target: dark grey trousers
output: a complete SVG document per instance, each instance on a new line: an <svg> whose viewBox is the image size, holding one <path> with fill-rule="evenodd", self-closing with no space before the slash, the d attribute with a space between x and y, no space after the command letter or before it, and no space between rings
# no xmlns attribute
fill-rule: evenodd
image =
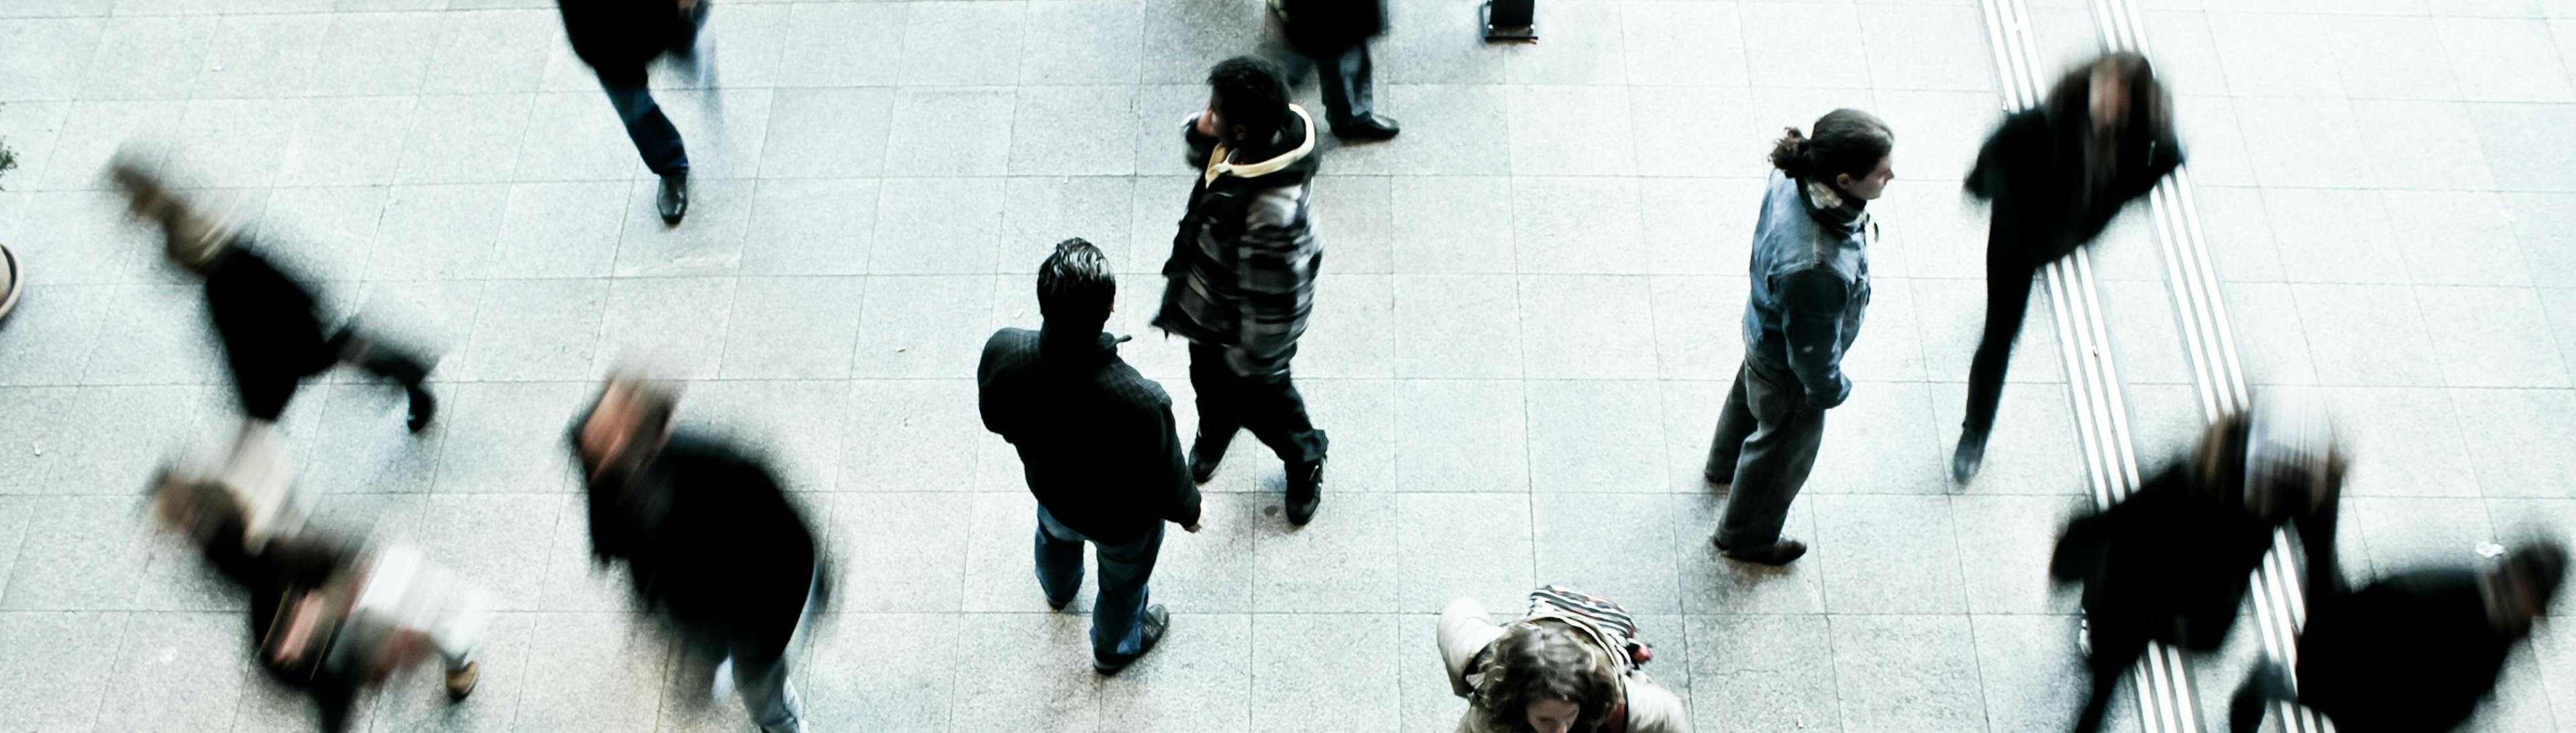
<svg viewBox="0 0 2576 733"><path fill-rule="evenodd" d="M1728 549L1759 549L1777 542L1791 505L1811 471L1819 449L1824 426L1825 410L1807 408L1795 375L1784 366L1766 364L1746 358L1731 389L1715 433L1705 474L1712 482L1733 483L1715 540Z"/></svg>

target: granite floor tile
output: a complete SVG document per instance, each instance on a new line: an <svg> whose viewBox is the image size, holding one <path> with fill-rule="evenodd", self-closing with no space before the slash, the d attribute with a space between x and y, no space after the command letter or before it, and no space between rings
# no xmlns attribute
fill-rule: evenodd
<svg viewBox="0 0 2576 733"><path fill-rule="evenodd" d="M1493 608L1513 608L1533 585L1533 508L1529 493L1406 493L1396 498L1399 610L1409 613L1434 613L1455 597L1468 597Z"/></svg>

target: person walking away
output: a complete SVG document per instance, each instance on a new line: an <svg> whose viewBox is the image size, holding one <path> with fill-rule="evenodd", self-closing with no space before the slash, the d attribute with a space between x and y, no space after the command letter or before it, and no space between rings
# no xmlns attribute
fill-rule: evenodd
<svg viewBox="0 0 2576 733"><path fill-rule="evenodd" d="M1062 241L1038 269L1037 292L1044 324L1038 331L1005 327L989 338L978 366L979 408L986 428L1011 442L1020 456L1028 486L1038 501L1035 561L1039 583L1050 607L1061 611L1077 594L1084 572L1082 553L1085 543L1096 544L1101 576L1092 629L1095 670L1114 675L1153 648L1169 629L1169 615L1164 606L1150 603L1148 587L1167 521L1194 533L1200 530L1201 497L1185 466L1169 398L1158 384L1143 377L1117 355L1117 346L1128 339L1102 332L1114 304L1116 284L1106 259L1094 245L1078 238Z"/></svg>
<svg viewBox="0 0 2576 733"><path fill-rule="evenodd" d="M247 516L233 493L216 479L165 469L154 478L149 492L154 516L164 528L185 538L217 573L248 594L248 626L261 667L281 683L302 690L315 701L322 732L347 731L358 694L435 653L443 659L445 689L451 702L464 700L476 687L480 671L475 652L493 614L489 593L464 582L447 569L425 562L417 549L401 546L367 553L342 540L314 535L279 536L254 548L246 537Z"/></svg>
<svg viewBox="0 0 2576 733"><path fill-rule="evenodd" d="M437 402L424 383L432 366L423 358L382 342L351 326L327 327L319 314L318 297L304 279L275 264L251 238L204 215L129 157L121 155L110 164L110 177L127 197L131 215L154 222L163 232L165 253L171 263L202 280L208 317L220 340L245 419L236 436L225 483L241 494L249 519L247 531L253 544L263 541L289 510L286 460L275 428L302 381L344 362L403 386L409 399L408 430L418 434L434 418Z"/></svg>
<svg viewBox="0 0 2576 733"><path fill-rule="evenodd" d="M1304 109L1287 102L1287 88L1274 65L1248 56L1217 63L1210 74L1211 95L1207 108L1191 119L1184 135L1204 166L1162 272L1168 280L1161 307L1151 324L1190 341L1190 376L1199 411L1198 434L1190 452L1190 471L1199 484L1211 479L1236 433L1247 428L1281 458L1287 467L1285 511L1291 524L1305 525L1319 507L1327 445L1327 433L1314 427L1289 371L1311 310L1314 281L1324 255L1311 232L1308 199L1319 161L1312 121Z"/></svg>
<svg viewBox="0 0 2576 733"><path fill-rule="evenodd" d="M1462 733L1688 733L1687 710L1678 697L1639 670L1653 655L1637 637L1632 617L1614 603L1577 591L1547 585L1530 593L1530 610L1519 619L1497 626L1479 603L1465 597L1451 601L1440 616L1435 638L1453 692L1471 703L1456 729Z"/></svg>
<svg viewBox="0 0 2576 733"><path fill-rule="evenodd" d="M586 478L592 555L600 566L623 559L642 606L667 612L696 675L728 667L754 724L765 733L803 733L802 704L789 680L789 647L807 615L821 612L828 595L812 527L765 464L736 446L672 427L677 395L635 374L612 374L593 406L577 418L568 437Z"/></svg>
<svg viewBox="0 0 2576 733"><path fill-rule="evenodd" d="M2128 202L2147 195L2159 180L2184 162L2170 119L2171 103L2144 56L2126 51L2106 54L2062 76L2041 106L2012 113L1984 144L1964 184L1968 195L1992 202L1987 260L1988 307L1985 325L1971 365L1963 431L1951 464L1953 480L1964 484L1978 472L1998 408L2013 343L2019 333L2037 270L2093 240Z"/></svg>
<svg viewBox="0 0 2576 733"><path fill-rule="evenodd" d="M2306 561L2306 585L2310 598L2340 595L2342 583L2335 545L2340 489L2347 465L2321 406L2310 401L2267 398L2253 412L2229 414L2210 426L2189 455L2152 470L2141 487L2106 511L2073 519L2058 538L2049 567L2055 585L2081 584L2090 693L2073 729L2083 733L2099 731L2120 678L2156 642L2194 651L2218 650L2242 609L2250 580L2281 527L2293 528Z"/></svg>
<svg viewBox="0 0 2576 733"><path fill-rule="evenodd" d="M658 213L667 225L677 225L686 214L689 164L681 136L650 94L647 64L666 53L693 69L696 62L696 38L708 15L710 0L556 0L570 43L579 58L592 67L644 162L660 180L656 203Z"/></svg>
<svg viewBox="0 0 2576 733"><path fill-rule="evenodd" d="M1874 228L1864 207L1881 196L1892 178L1893 132L1873 114L1840 108L1815 121L1811 136L1790 128L1769 155L1774 168L1756 228L1750 261L1750 294L1743 323L1746 352L1718 423L1703 476L1713 485L1729 485L1727 504L1713 542L1730 559L1781 566L1805 554L1805 544L1781 534L1789 509L1812 468L1822 439L1825 411L1844 402L1852 386L1838 365L1860 330L1870 295L1867 237Z"/></svg>
<svg viewBox="0 0 2576 733"><path fill-rule="evenodd" d="M1305 64L1317 70L1331 131L1341 139L1388 140L1400 132L1398 121L1373 112L1373 69L1368 46L1369 39L1385 34L1388 25L1385 0L1270 0L1269 6L1282 22L1285 36Z"/></svg>
<svg viewBox="0 0 2576 733"><path fill-rule="evenodd" d="M2266 662L2237 692L2231 703L2230 731L2254 733L2274 701L2292 701L2321 713L2347 733L2439 733L2459 728L2494 689L2514 647L2527 641L2537 619L2545 614L2565 574L2566 552L2561 542L2546 540L2516 548L2500 562L2486 568L2436 567L2392 574L2349 595L2311 596L2307 623L2299 635L2295 691L2278 663Z"/></svg>

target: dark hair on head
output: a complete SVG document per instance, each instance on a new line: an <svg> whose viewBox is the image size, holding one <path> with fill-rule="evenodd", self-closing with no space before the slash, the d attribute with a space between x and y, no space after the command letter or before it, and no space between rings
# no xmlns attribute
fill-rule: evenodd
<svg viewBox="0 0 2576 733"><path fill-rule="evenodd" d="M1866 112L1845 108L1829 112L1814 123L1810 134L1803 134L1795 128L1788 128L1769 156L1770 163L1792 178L1832 184L1835 176L1845 174L1858 178L1868 176L1893 150L1893 133L1882 120Z"/></svg>
<svg viewBox="0 0 2576 733"><path fill-rule="evenodd" d="M1239 56L1217 63L1210 72L1208 82L1216 99L1217 111L1226 125L1243 127L1248 139L1266 139L1277 132L1288 118L1289 90L1279 69L1270 62L1253 56Z"/></svg>
<svg viewBox="0 0 2576 733"><path fill-rule="evenodd" d="M2047 104L2053 115L2090 115L2092 80L2099 73L2120 79L2127 93L2126 107L2128 115L2124 128L2131 134L2143 134L2148 141L2162 136L2170 125L2170 97L2160 84L2147 57L2134 51L2117 51L2106 53L2071 69L2059 78L2048 94Z"/></svg>
<svg viewBox="0 0 2576 733"><path fill-rule="evenodd" d="M1478 715L1485 719L1488 730L1521 732L1530 730L1526 708L1534 702L1553 700L1572 702L1581 707L1572 730L1592 732L1604 722L1618 696L1619 680L1597 649L1569 629L1554 623L1518 623L1509 627L1493 644L1486 676L1470 696Z"/></svg>
<svg viewBox="0 0 2576 733"><path fill-rule="evenodd" d="M2505 567L2520 577L2527 586L2538 608L2545 613L2555 596L2564 576L2567 554L2563 545L2555 540L2543 540L2516 548L2505 559Z"/></svg>
<svg viewBox="0 0 2576 733"><path fill-rule="evenodd" d="M1081 238L1071 238L1058 242L1053 253L1042 263L1037 280L1037 292L1041 313L1048 322L1095 329L1105 322L1112 310L1116 291L1116 282L1104 255L1097 247Z"/></svg>

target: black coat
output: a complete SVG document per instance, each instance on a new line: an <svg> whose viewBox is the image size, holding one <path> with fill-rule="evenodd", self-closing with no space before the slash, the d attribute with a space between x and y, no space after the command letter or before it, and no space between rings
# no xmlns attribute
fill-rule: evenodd
<svg viewBox="0 0 2576 733"><path fill-rule="evenodd" d="M2309 620L2299 640L2299 701L2332 718L2339 729L2353 733L2434 733L2451 730L2467 719L2495 685L2516 639L2491 627L2476 571L2467 568L2442 568L2395 574L2347 596L2311 598Z"/></svg>
<svg viewBox="0 0 2576 733"><path fill-rule="evenodd" d="M706 640L746 642L772 654L785 648L803 614L814 583L820 582L818 546L810 525L765 466L736 448L679 430L621 496L611 496L594 485L587 491L592 549L599 560L625 559L637 592L650 605L666 611L689 633ZM576 421L573 436L577 462L579 426Z"/></svg>
<svg viewBox="0 0 2576 733"><path fill-rule="evenodd" d="M1098 332L1056 338L1048 332L1004 328L989 339L978 367L979 407L986 427L1014 444L1024 465L1026 481L1040 504L1062 524L1096 541L1113 545L1143 536L1163 520L1188 526L1200 520L1201 496L1185 465L1167 393L1117 357L1116 346L1122 339Z"/></svg>
<svg viewBox="0 0 2576 733"><path fill-rule="evenodd" d="M577 56L597 70L639 68L669 49L685 46L694 37L695 25L680 15L675 0L557 0L569 41ZM708 0L700 0L702 10Z"/></svg>
<svg viewBox="0 0 2576 733"><path fill-rule="evenodd" d="M2068 102L2011 113L1983 145L1964 186L1971 195L1993 201L1994 234L1989 243L1989 259L2026 265L2034 269L2069 253L2096 237L2127 202L2148 194L2157 182L2183 162L2182 151L2170 128L2150 135L2135 135L2117 152L2114 173L2104 182L2090 181L2085 154L2092 133L2089 114L2084 108L2064 109Z"/></svg>
<svg viewBox="0 0 2576 733"><path fill-rule="evenodd" d="M274 422L283 412L302 379L329 369L338 360L316 306L316 296L294 277L276 267L246 240L237 240L204 269L203 275L207 312L220 339L243 407L253 417Z"/></svg>
<svg viewBox="0 0 2576 733"><path fill-rule="evenodd" d="M1387 27L1385 0L1284 0L1284 34L1295 46L1312 51L1329 51L1343 49L1383 34Z"/></svg>
<svg viewBox="0 0 2576 733"><path fill-rule="evenodd" d="M2187 461L2179 461L2151 475L2138 490L2106 511L2074 520L2059 539L2052 561L2052 575L2062 582L2083 582L2083 608L2096 633L2112 638L2143 638L2201 651L2216 650L2236 619L2254 571L2269 548L2277 525L2260 520L2235 501L2200 487ZM2334 514L2330 509L2296 523L2302 549L2308 553L2311 587L2330 587L2337 572L2333 549Z"/></svg>
<svg viewBox="0 0 2576 733"><path fill-rule="evenodd" d="M201 551L210 567L248 595L247 625L253 654L264 671L280 683L305 691L315 702L323 733L340 733L348 728L355 698L363 682L358 671L325 664L305 672L274 663L263 647L267 635L287 608L288 595L311 590L351 568L354 556L331 541L288 536L274 539L256 556L244 550L242 522L235 520L224 523Z"/></svg>

